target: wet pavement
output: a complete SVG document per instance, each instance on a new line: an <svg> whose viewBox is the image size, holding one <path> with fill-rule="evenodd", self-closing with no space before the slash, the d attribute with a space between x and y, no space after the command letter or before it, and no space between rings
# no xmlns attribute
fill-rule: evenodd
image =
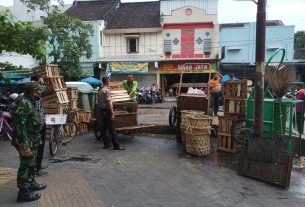
<svg viewBox="0 0 305 207"><path fill-rule="evenodd" d="M296 207L305 205L305 170L293 170L290 189L284 190L255 180L240 176L236 172L239 155L215 151L215 145L213 145L213 151L210 156L200 158L187 155L179 144L177 144L173 136L149 135L136 135L134 139L127 136L120 136L120 142L126 147L126 151L114 151L110 149L104 150L101 142L95 140L93 134L89 133L81 136L66 146L61 147L58 155L53 158L49 156L47 147L44 160L48 165L48 182L56 181L60 175L71 175L71 180L83 177L91 189L99 200L109 207L138 207L153 206L180 207L193 206L197 207L234 206L244 207L249 206L283 207L290 206ZM6 142L0 142L0 167L18 168L18 156L14 149ZM14 184L10 186L0 186L0 199L5 197L5 203L0 203L1 206L15 206L15 202L17 190ZM41 206L36 202L28 204L22 204L17 206Z"/></svg>

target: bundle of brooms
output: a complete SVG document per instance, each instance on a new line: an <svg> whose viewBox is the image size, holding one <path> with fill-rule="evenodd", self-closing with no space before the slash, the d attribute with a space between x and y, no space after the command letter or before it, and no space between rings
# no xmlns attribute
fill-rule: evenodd
<svg viewBox="0 0 305 207"><path fill-rule="evenodd" d="M272 68L273 69L267 69L265 73L265 78L269 86L272 91L272 93L276 95L278 99L282 99L282 98L288 90L292 83L292 78L293 76L292 71L286 68L280 69L279 71L275 72L276 69Z"/></svg>

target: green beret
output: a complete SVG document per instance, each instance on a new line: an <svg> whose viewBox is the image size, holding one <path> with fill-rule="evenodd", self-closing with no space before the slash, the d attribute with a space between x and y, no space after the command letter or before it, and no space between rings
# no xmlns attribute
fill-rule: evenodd
<svg viewBox="0 0 305 207"><path fill-rule="evenodd" d="M33 81L31 82L29 82L25 84L25 88L23 89L25 89L25 93L27 94L31 93L31 92L36 90L40 90L40 87L38 83Z"/></svg>

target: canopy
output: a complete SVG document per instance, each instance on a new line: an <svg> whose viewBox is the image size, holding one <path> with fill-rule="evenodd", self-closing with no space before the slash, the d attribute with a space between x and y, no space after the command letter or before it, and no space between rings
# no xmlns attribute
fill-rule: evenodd
<svg viewBox="0 0 305 207"><path fill-rule="evenodd" d="M77 89L81 92L89 92L93 90L93 88L90 84L83 82L65 82L68 89L69 88L74 87L79 88Z"/></svg>
<svg viewBox="0 0 305 207"><path fill-rule="evenodd" d="M31 78L25 78L20 80L19 79L18 84L30 82L31 80Z"/></svg>
<svg viewBox="0 0 305 207"><path fill-rule="evenodd" d="M222 80L221 81L222 86L226 81L230 80L230 76L228 75L224 75ZM238 80L238 79L234 77L234 80Z"/></svg>
<svg viewBox="0 0 305 207"><path fill-rule="evenodd" d="M101 81L93 77L88 77L79 81L82 82L88 83L94 85L100 85L101 83Z"/></svg>

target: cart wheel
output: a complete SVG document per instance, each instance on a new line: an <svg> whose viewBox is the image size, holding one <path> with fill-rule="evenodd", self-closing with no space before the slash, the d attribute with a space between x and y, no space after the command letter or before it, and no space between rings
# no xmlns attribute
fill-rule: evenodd
<svg viewBox="0 0 305 207"><path fill-rule="evenodd" d="M169 114L169 124L171 127L175 127L177 122L177 115L176 117L177 112L177 108L174 106L172 107L171 108Z"/></svg>
<svg viewBox="0 0 305 207"><path fill-rule="evenodd" d="M234 120L230 129L232 138L237 144L243 145L247 145L248 141L248 139L251 135L253 132L253 122L247 119L243 118L239 118L239 119Z"/></svg>

